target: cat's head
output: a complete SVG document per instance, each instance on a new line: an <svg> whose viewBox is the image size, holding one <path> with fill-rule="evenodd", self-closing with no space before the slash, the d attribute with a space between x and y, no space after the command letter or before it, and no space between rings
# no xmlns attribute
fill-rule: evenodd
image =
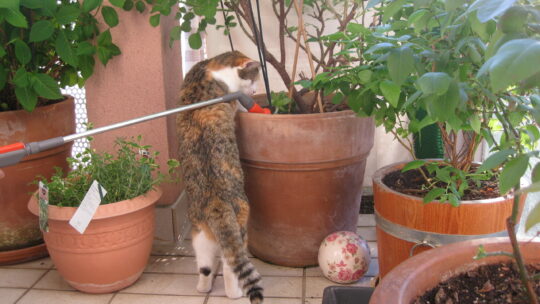
<svg viewBox="0 0 540 304"><path fill-rule="evenodd" d="M221 54L209 60L207 67L210 76L214 79L223 83L227 86L229 92L241 91L246 94L253 95L256 91L256 87L260 72L260 63L249 58L240 52L236 51Z"/></svg>

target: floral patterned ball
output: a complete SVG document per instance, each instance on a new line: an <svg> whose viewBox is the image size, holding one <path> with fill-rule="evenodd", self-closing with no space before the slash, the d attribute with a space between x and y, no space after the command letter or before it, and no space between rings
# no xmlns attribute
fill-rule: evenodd
<svg viewBox="0 0 540 304"><path fill-rule="evenodd" d="M337 283L351 283L358 280L368 271L370 260L370 251L367 242L355 233L348 231L340 231L331 234L324 239L319 249L318 258L319 266L326 278Z"/></svg>

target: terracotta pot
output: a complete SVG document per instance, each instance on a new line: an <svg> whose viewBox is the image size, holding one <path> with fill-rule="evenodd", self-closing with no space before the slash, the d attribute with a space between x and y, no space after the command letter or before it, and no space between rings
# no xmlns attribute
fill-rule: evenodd
<svg viewBox="0 0 540 304"><path fill-rule="evenodd" d="M471 258L477 254L478 245L483 245L488 252L501 251L512 252L508 237L495 238L479 239L449 244L417 255L404 262L389 272L376 288L370 300L369 304L410 304L413 300L422 295L428 290L434 287L439 283L454 276L471 270L481 265L491 264L511 260L507 256L496 256L475 260ZM525 241L519 244L526 263L540 263L540 242Z"/></svg>
<svg viewBox="0 0 540 304"><path fill-rule="evenodd" d="M245 174L245 189L250 202L250 218L248 224L249 248L253 255L271 263L286 266L300 267L317 264L318 249L323 239L331 233L344 230L355 232L359 213L364 171L368 154L373 144L374 124L371 118L359 118L351 111L318 114L280 115L271 115L244 113L238 115L237 137L241 160Z"/></svg>
<svg viewBox="0 0 540 304"><path fill-rule="evenodd" d="M162 194L162 190L158 189L132 199L105 205L100 205L85 232L81 234L68 224L77 208L71 207L49 206L49 232L43 232L45 241L52 260L62 277L72 286L81 291L91 293L108 293L124 288L134 283L141 275L147 263L151 250L154 232L155 204ZM28 209L34 214L39 214L37 198L33 195L28 204Z"/></svg>
<svg viewBox="0 0 540 304"><path fill-rule="evenodd" d="M481 200L461 201L460 207L454 207L447 203L432 202L424 205L422 198L400 193L391 189L381 181L388 173L402 169L406 162L389 165L380 169L373 175L373 187L375 206L376 227L379 258L379 273L382 278L393 268L414 254L445 244L472 239L499 236L507 236L505 220L511 213L513 202L512 196ZM522 197L521 208L526 198Z"/></svg>
<svg viewBox="0 0 540 304"><path fill-rule="evenodd" d="M65 159L71 155L71 143L27 157L17 165L1 168L6 176L0 180L0 228L0 265L20 262L44 256L48 253L43 245L42 235L39 229L37 218L29 212L26 206L32 192L37 191L37 185L30 184L39 174L48 178L54 173L54 167L60 167L67 171L68 165ZM0 112L0 146L20 142L27 142L39 141L59 136L64 136L75 132L74 98L70 97L65 101L37 108L30 113L23 110L19 111Z"/></svg>

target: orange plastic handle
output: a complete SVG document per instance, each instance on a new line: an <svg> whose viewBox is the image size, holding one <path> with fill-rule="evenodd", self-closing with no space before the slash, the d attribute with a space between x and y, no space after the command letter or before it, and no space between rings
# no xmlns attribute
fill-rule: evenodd
<svg viewBox="0 0 540 304"><path fill-rule="evenodd" d="M270 109L266 108L264 108L260 107L257 103L253 103L255 104L248 110L250 113L258 113L267 114L271 114L271 113Z"/></svg>
<svg viewBox="0 0 540 304"><path fill-rule="evenodd" d="M20 142L19 142L17 143L16 143L0 147L0 154L10 152L24 149L25 147L24 143Z"/></svg>

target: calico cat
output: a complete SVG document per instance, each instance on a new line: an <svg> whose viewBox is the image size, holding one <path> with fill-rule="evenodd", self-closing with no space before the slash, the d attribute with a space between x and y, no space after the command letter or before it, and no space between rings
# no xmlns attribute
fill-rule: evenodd
<svg viewBox="0 0 540 304"><path fill-rule="evenodd" d="M247 251L247 223L249 212L248 200L244 191L244 180L236 142L234 117L238 106L242 106L237 102L227 102L181 113L177 118L177 129L180 140L180 160L183 170L183 178L188 196L191 201L188 212L193 228L192 237L198 268L200 273L197 288L199 292L211 291L213 278L216 272L215 254L221 251L226 295L231 298L240 298L245 290L252 304L263 302L263 289L260 285L261 277L248 258ZM255 91L255 84L259 74L260 64L239 52L235 51L222 54L211 59L197 63L186 75L180 93L180 106L214 98L237 91L252 95Z"/></svg>

